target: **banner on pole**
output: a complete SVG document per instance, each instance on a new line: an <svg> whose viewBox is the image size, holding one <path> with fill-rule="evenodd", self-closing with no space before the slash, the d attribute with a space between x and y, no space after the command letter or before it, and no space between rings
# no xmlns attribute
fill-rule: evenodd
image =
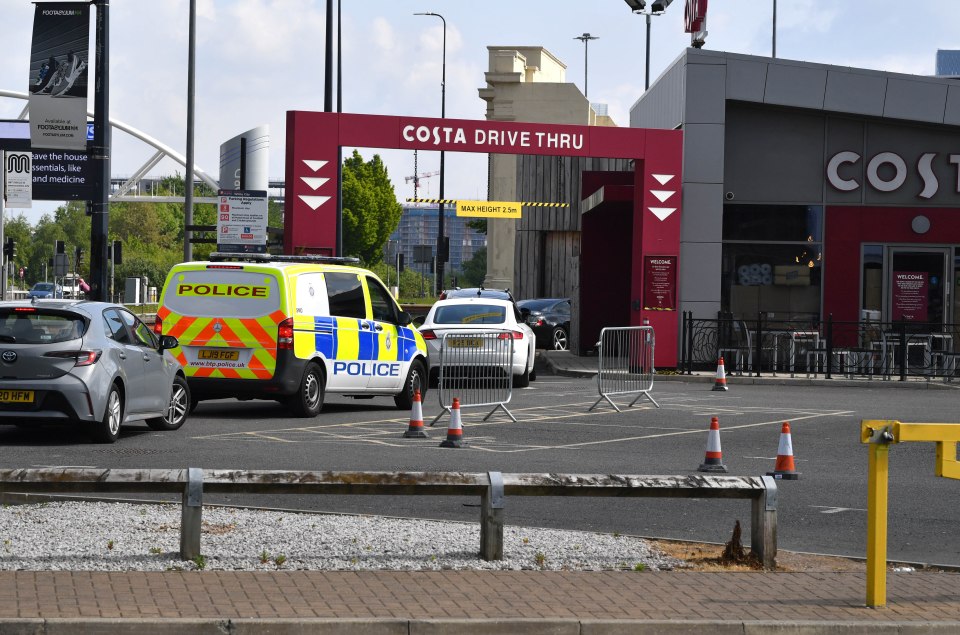
<svg viewBox="0 0 960 635"><path fill-rule="evenodd" d="M29 86L31 141L32 148L86 150L87 136L87 71L89 56L89 5L85 3L49 2L36 4L34 20Z"/></svg>
<svg viewBox="0 0 960 635"><path fill-rule="evenodd" d="M3 158L5 191L4 195L7 207L14 208L30 208L32 204L32 152L8 151L0 154Z"/></svg>

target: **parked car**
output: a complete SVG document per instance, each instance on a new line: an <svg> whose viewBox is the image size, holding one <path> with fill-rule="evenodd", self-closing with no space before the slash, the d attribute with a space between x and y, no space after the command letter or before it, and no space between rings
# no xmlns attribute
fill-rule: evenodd
<svg viewBox="0 0 960 635"><path fill-rule="evenodd" d="M569 346L570 320L570 298L539 298L518 301L517 304L525 321L532 329L536 337L537 347L552 350L567 350Z"/></svg>
<svg viewBox="0 0 960 635"><path fill-rule="evenodd" d="M52 282L36 282L28 292L26 298L63 298L63 289L60 284L55 284Z"/></svg>
<svg viewBox="0 0 960 635"><path fill-rule="evenodd" d="M111 443L117 440L121 425L141 421L154 430L176 430L187 420L190 403L189 389L180 365L168 350L178 345L177 339L169 335L157 337L150 328L123 307L112 303L51 299L41 303L35 300L0 302L0 424L27 426L50 422L80 425L98 443Z"/></svg>
<svg viewBox="0 0 960 635"><path fill-rule="evenodd" d="M458 290L456 297L442 297L431 308L419 329L429 349L429 376L432 383L438 379L441 359L440 352L444 334L451 333L469 334L470 331L503 330L510 334L514 341L513 356L510 370L514 387L525 387L537 377L534 370L535 354L535 338L531 329L524 323L520 311L510 297L490 297L498 293L509 293L501 291L472 289L474 290ZM459 291L466 292L459 296Z"/></svg>

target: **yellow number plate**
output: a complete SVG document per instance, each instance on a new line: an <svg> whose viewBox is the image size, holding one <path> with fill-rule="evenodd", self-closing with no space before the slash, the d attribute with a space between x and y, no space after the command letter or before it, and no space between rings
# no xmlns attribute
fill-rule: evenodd
<svg viewBox="0 0 960 635"><path fill-rule="evenodd" d="M198 359L203 360L217 360L238 361L240 352L236 351L209 349L201 349L199 352Z"/></svg>
<svg viewBox="0 0 960 635"><path fill-rule="evenodd" d="M479 338L461 338L457 339L448 339L447 342L451 348L478 348L482 347L482 340Z"/></svg>
<svg viewBox="0 0 960 635"><path fill-rule="evenodd" d="M34 391L26 390L0 390L0 403L32 403L34 400Z"/></svg>

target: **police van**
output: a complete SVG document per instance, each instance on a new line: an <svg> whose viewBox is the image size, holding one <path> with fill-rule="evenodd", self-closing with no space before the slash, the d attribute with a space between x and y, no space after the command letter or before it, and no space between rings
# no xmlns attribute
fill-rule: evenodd
<svg viewBox="0 0 960 635"><path fill-rule="evenodd" d="M325 393L357 397L392 396L398 408L410 410L415 389L425 396L427 388L428 351L421 334L411 327L411 316L401 309L376 274L355 265L358 259L311 256L213 253L208 261L187 262L173 266L163 286L154 331L176 336L180 345L170 351L183 366L193 401L230 397L241 399L271 399L286 404L296 416L313 417L321 411Z"/></svg>

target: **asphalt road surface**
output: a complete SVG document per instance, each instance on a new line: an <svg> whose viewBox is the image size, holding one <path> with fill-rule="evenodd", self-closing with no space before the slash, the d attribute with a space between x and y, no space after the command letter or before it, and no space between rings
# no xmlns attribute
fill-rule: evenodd
<svg viewBox="0 0 960 635"><path fill-rule="evenodd" d="M905 389L896 382L873 381L869 387L733 386L727 393L713 392L711 383L658 381L653 393L661 409L645 401L619 414L605 403L588 412L597 397L595 380L542 376L530 388L516 391L509 407L518 420L517 424L499 412L483 422L487 409L463 409L465 449L439 448L448 420L446 416L428 431L430 439L403 439L410 413L396 410L391 399L330 398L317 419L292 419L281 405L269 402L226 400L202 403L179 432L154 432L143 426L123 428L119 442L109 446L88 444L82 435L64 428L24 429L0 425L0 467L198 468L221 469L614 473L680 475L695 472L704 458L710 417L719 416L724 463L733 475L761 475L774 468L782 421L789 421L799 480L779 483L779 546L783 549L864 557L865 553L868 449L859 442L860 419L896 419L907 422L960 422L960 395L954 390ZM736 500L544 498L507 498L507 524L591 530L656 537L719 542L728 541L735 521L749 527L750 503ZM934 444L908 443L890 447L889 559L960 566L960 482L934 477ZM458 497L292 496L205 497L205 502L474 521L479 519L479 500ZM427 424L440 410L434 390L423 405Z"/></svg>

